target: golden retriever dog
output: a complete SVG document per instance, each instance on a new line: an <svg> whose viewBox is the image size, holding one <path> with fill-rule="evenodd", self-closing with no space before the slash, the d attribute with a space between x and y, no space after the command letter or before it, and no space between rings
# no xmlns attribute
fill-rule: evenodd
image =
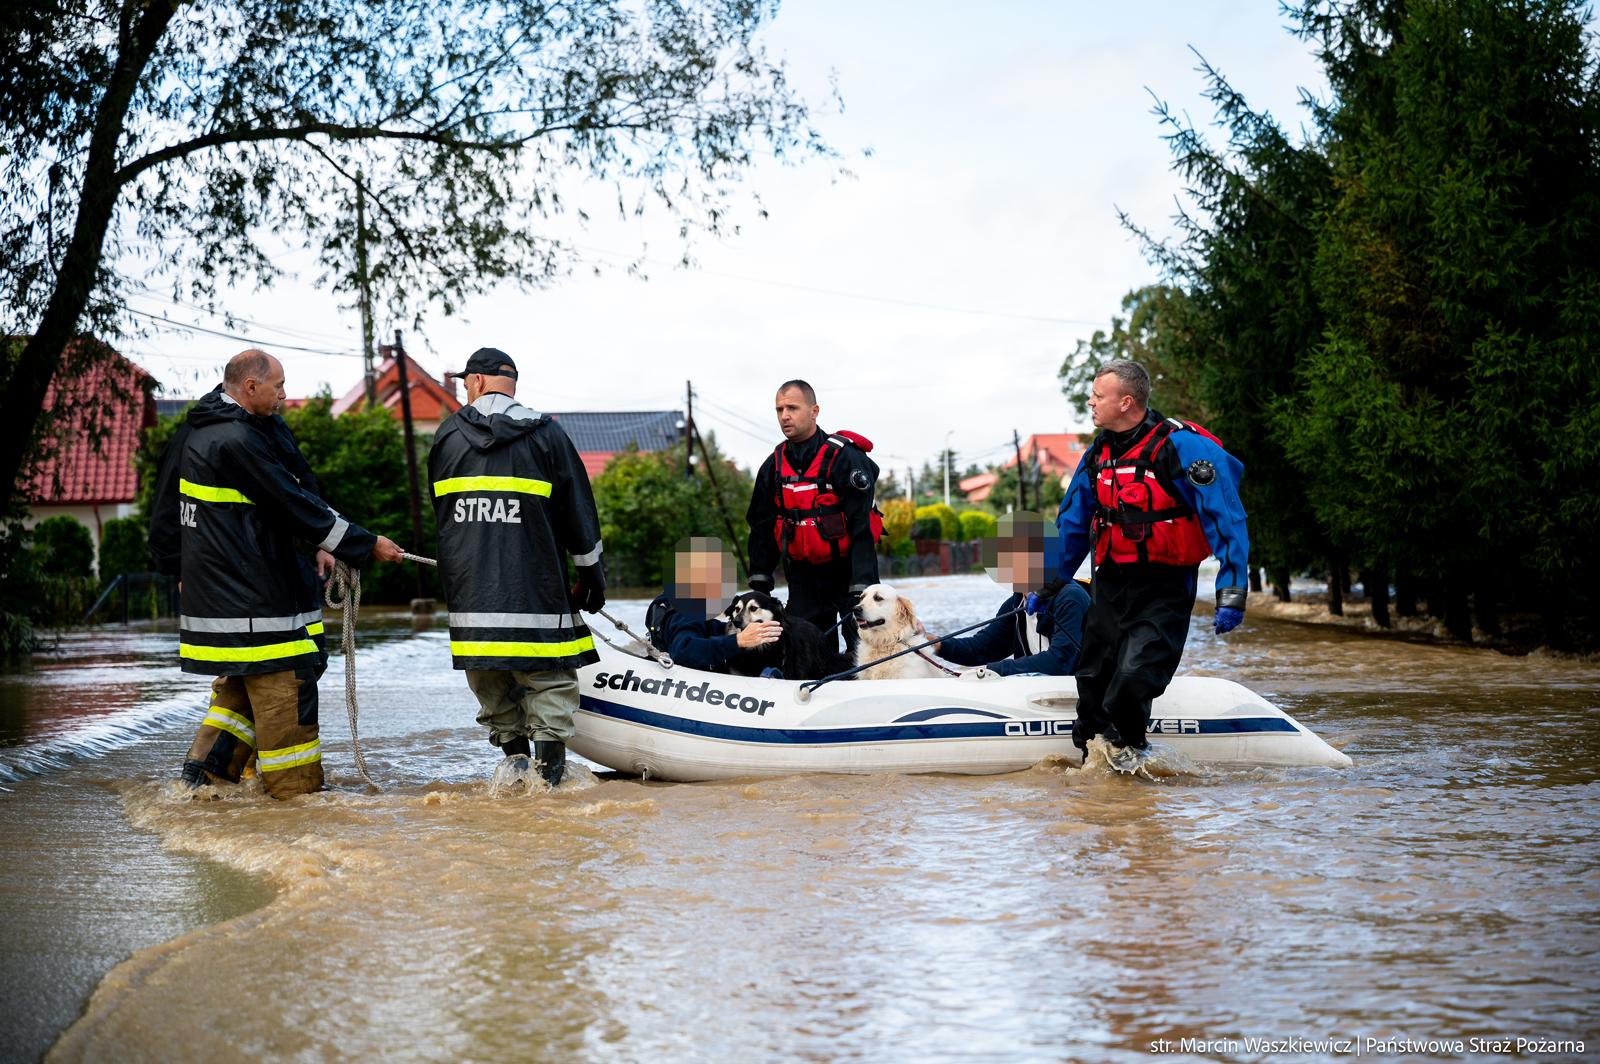
<svg viewBox="0 0 1600 1064"><path fill-rule="evenodd" d="M884 584L876 584L866 588L854 609L854 617L860 638L856 651L855 665L864 666L926 641L929 637L918 621L911 601ZM860 672L857 679L940 678L951 675L932 662L932 647L920 654L907 654Z"/></svg>

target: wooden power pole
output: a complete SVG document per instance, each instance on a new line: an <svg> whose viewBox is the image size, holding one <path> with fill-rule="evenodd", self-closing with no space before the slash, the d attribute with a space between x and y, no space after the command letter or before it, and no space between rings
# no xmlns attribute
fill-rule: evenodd
<svg viewBox="0 0 1600 1064"><path fill-rule="evenodd" d="M413 537L411 551L423 550L423 539L415 452L413 423L406 354L402 344L402 332L396 329L393 350L395 355L401 401L403 432L408 484L408 493ZM418 612L418 603L424 600L421 566L412 565L416 581L416 597L418 601L413 603L413 611ZM427 609L420 612L432 612L431 601Z"/></svg>
<svg viewBox="0 0 1600 1064"><path fill-rule="evenodd" d="M372 312L372 304L367 252L367 234L365 220L365 194L362 174L358 171L356 176L357 186L356 211L356 259L358 298L361 317L362 337L362 351L366 400L368 408L376 404L374 364L373 360L375 339Z"/></svg>
<svg viewBox="0 0 1600 1064"><path fill-rule="evenodd" d="M1014 428L1014 443L1016 451L1018 479L1018 513L1026 511L1026 470L1023 462L1020 444L1020 433Z"/></svg>

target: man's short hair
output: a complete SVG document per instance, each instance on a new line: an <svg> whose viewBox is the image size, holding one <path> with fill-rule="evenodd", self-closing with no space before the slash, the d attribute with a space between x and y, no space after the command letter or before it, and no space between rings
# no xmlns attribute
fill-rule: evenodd
<svg viewBox="0 0 1600 1064"><path fill-rule="evenodd" d="M1148 406L1151 392L1151 381L1148 373L1140 363L1132 360L1119 359L1106 362L1094 376L1114 375L1117 379L1123 391L1133 397L1137 405L1142 408Z"/></svg>
<svg viewBox="0 0 1600 1064"><path fill-rule="evenodd" d="M776 394L780 395L785 391L793 389L800 391L808 405L813 406L817 405L816 394L811 385L804 380L794 379L785 382L779 386Z"/></svg>
<svg viewBox="0 0 1600 1064"><path fill-rule="evenodd" d="M243 386L246 379L251 378L264 381L270 369L270 356L265 352L258 349L248 349L232 357L226 365L223 380L225 389L237 389Z"/></svg>

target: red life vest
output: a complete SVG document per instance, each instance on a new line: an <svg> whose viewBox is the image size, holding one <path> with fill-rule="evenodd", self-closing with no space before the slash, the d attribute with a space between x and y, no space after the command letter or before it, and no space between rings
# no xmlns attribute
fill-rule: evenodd
<svg viewBox="0 0 1600 1064"><path fill-rule="evenodd" d="M1196 514L1158 471L1156 458L1174 431L1196 431L1220 444L1216 437L1197 424L1165 418L1118 458L1111 458L1109 441L1100 442L1091 452L1091 472L1095 487L1096 507L1094 526L1096 564L1148 562L1176 566L1196 566L1213 552Z"/></svg>
<svg viewBox="0 0 1600 1064"><path fill-rule="evenodd" d="M793 560L814 564L823 564L846 556L851 544L839 489L833 481L833 471L845 446L853 444L868 452L873 448L871 441L850 431L826 436L804 473L796 472L787 459L787 442L775 449L774 466L778 487L774 499L778 514L774 531L780 550ZM874 504L868 518L874 542L881 538L883 527L882 518Z"/></svg>

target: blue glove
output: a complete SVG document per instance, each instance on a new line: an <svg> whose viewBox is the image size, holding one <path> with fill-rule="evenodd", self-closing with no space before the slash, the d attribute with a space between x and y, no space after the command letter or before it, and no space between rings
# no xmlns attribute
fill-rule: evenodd
<svg viewBox="0 0 1600 1064"><path fill-rule="evenodd" d="M1216 609L1215 630L1218 635L1223 634L1233 630L1241 624L1244 618L1244 611L1233 607L1221 606Z"/></svg>
<svg viewBox="0 0 1600 1064"><path fill-rule="evenodd" d="M763 678L767 678L784 679L783 671L776 667L767 667L759 674Z"/></svg>
<svg viewBox="0 0 1600 1064"><path fill-rule="evenodd" d="M1040 613L1044 608L1046 604L1044 600L1035 592L1029 592L1026 596L1024 605L1026 614L1031 616Z"/></svg>

